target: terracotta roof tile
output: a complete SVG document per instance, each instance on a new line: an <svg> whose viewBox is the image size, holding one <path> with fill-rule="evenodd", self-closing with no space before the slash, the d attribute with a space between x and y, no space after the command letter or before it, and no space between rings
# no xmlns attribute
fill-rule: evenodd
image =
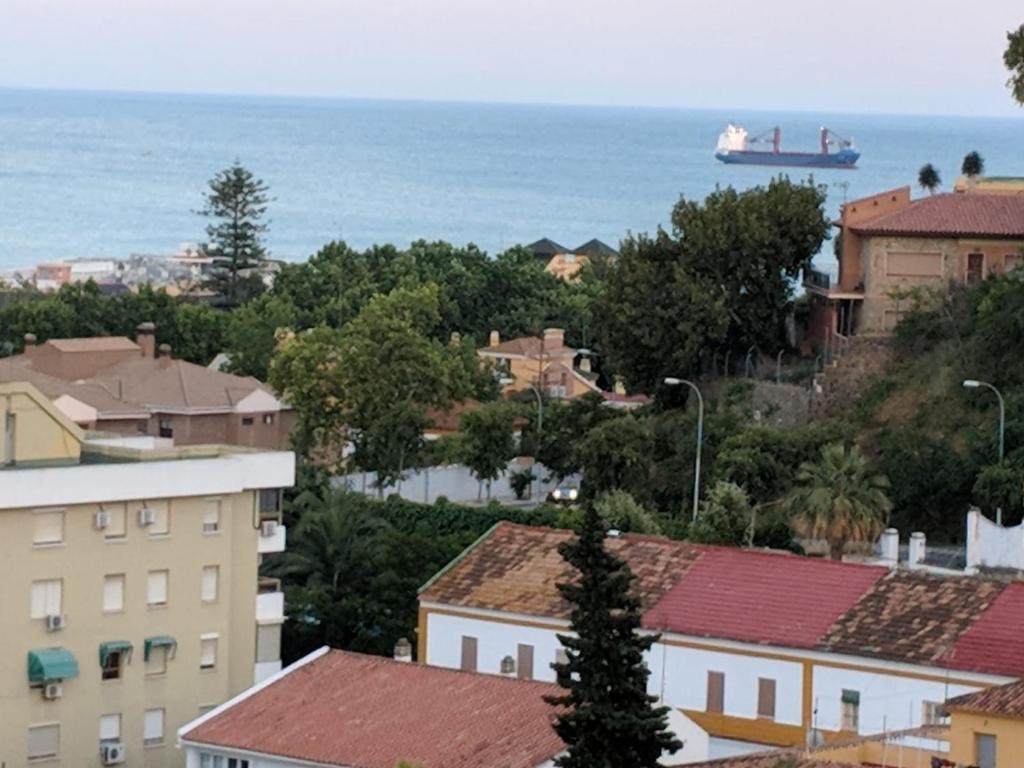
<svg viewBox="0 0 1024 768"><path fill-rule="evenodd" d="M960 711L975 712L1015 718L1024 718L1024 679L1016 682L957 697L947 701L945 707L947 711Z"/></svg>
<svg viewBox="0 0 1024 768"><path fill-rule="evenodd" d="M1024 677L1024 583L1010 583L996 598L987 609L960 637L947 662L959 669L987 672Z"/></svg>
<svg viewBox="0 0 1024 768"><path fill-rule="evenodd" d="M479 353L498 355L514 355L528 357L539 358L542 354L542 339L532 336L527 336L507 340L496 345L480 348ZM565 345L553 347L549 345L543 349L545 359L575 354L575 350Z"/></svg>
<svg viewBox="0 0 1024 768"><path fill-rule="evenodd" d="M687 764L687 768L862 768L863 764L859 763L836 762L819 758L800 750L785 749L760 752L739 756Z"/></svg>
<svg viewBox="0 0 1024 768"><path fill-rule="evenodd" d="M848 654L873 656L913 663L938 666L954 665L953 651L959 639L996 599L1005 587L1004 583L971 577L946 577L902 571L893 571L877 582L872 589L836 622L822 642L822 649Z"/></svg>
<svg viewBox="0 0 1024 768"><path fill-rule="evenodd" d="M254 378L233 375L177 359L166 361L156 358L137 357L128 359L102 370L96 378L110 391L119 393L121 397L153 408L184 409L188 408L228 410L256 390L270 391Z"/></svg>
<svg viewBox="0 0 1024 768"><path fill-rule="evenodd" d="M184 734L183 740L349 768L394 768L402 760L424 768L534 768L563 751L564 745L551 727L553 710L542 697L560 690L554 685L433 667L341 651L332 651L299 667Z"/></svg>
<svg viewBox="0 0 1024 768"><path fill-rule="evenodd" d="M901 210L850 227L853 231L865 234L880 234L955 237L968 236L1015 239L1024 239L1024 196L975 193L958 193L931 196L914 201Z"/></svg>
<svg viewBox="0 0 1024 768"><path fill-rule="evenodd" d="M424 588L420 595L421 601L505 611L545 617L568 618L569 609L556 586L571 577L572 570L557 551L558 546L572 535L569 531L524 526L502 522ZM625 535L608 539L610 549L628 562L635 576L634 588L645 606L651 605L673 585L700 554L700 549L688 544L657 537Z"/></svg>
<svg viewBox="0 0 1024 768"><path fill-rule="evenodd" d="M799 648L814 648L833 623L849 609L887 570L881 567L810 559L784 553L759 552L725 548L709 548L701 557L644 617L644 627L687 634Z"/></svg>
<svg viewBox="0 0 1024 768"><path fill-rule="evenodd" d="M50 339L44 343L64 352L88 352L111 351L129 351L140 352L141 348L133 341L125 337L81 337L83 338Z"/></svg>

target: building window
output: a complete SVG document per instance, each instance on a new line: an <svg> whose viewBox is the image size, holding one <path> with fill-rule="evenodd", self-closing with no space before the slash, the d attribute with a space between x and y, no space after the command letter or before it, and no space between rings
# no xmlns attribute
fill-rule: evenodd
<svg viewBox="0 0 1024 768"><path fill-rule="evenodd" d="M249 768L250 764L248 759L240 758L228 757L202 752L199 755L199 768Z"/></svg>
<svg viewBox="0 0 1024 768"><path fill-rule="evenodd" d="M121 732L121 714L107 714L100 717L99 726L99 737L101 743L119 741Z"/></svg>
<svg viewBox="0 0 1024 768"><path fill-rule="evenodd" d="M478 665L478 641L476 637L466 636L462 636L461 643L461 650L460 669L467 671L477 671Z"/></svg>
<svg viewBox="0 0 1024 768"><path fill-rule="evenodd" d="M275 520L280 513L282 505L282 490L278 488L273 489L261 489L258 491L259 497L259 512L261 519L274 518Z"/></svg>
<svg viewBox="0 0 1024 768"><path fill-rule="evenodd" d="M206 566L202 568L201 597L202 602L216 602L218 595L219 567L215 566Z"/></svg>
<svg viewBox="0 0 1024 768"><path fill-rule="evenodd" d="M978 768L996 768L997 764L996 762L997 740L996 736L991 734L975 733L975 757L974 762Z"/></svg>
<svg viewBox="0 0 1024 768"><path fill-rule="evenodd" d="M841 695L841 730L846 731L858 732L859 728L859 713L860 697L858 691L843 689Z"/></svg>
<svg viewBox="0 0 1024 768"><path fill-rule="evenodd" d="M1007 254L1004 259L1004 272L1008 273L1020 267L1024 259L1024 255L1020 254Z"/></svg>
<svg viewBox="0 0 1024 768"><path fill-rule="evenodd" d="M983 253L969 253L967 257L967 262L966 281L969 285L978 283L984 278L984 264L985 258Z"/></svg>
<svg viewBox="0 0 1024 768"><path fill-rule="evenodd" d="M758 678L758 717L768 719L774 720L775 716L776 702L776 682L774 679L762 678Z"/></svg>
<svg viewBox="0 0 1024 768"><path fill-rule="evenodd" d="M125 574L109 574L104 577L103 600L103 612L107 613L124 611Z"/></svg>
<svg viewBox="0 0 1024 768"><path fill-rule="evenodd" d="M163 536L169 534L170 530L170 517L169 502L165 501L148 503L144 507L150 510L153 517L153 522L147 526L149 535L152 536Z"/></svg>
<svg viewBox="0 0 1024 768"><path fill-rule="evenodd" d="M109 521L107 525L103 530L105 540L120 540L126 538L126 529L127 505L123 504L116 504L114 505L104 505L101 510L108 513Z"/></svg>
<svg viewBox="0 0 1024 768"><path fill-rule="evenodd" d="M159 420L159 429L158 433L160 438L173 438L173 420L169 417L161 417Z"/></svg>
<svg viewBox="0 0 1024 768"><path fill-rule="evenodd" d="M156 570L154 571L149 571L147 579L147 604L150 608L165 607L168 600L168 590L169 572L166 570Z"/></svg>
<svg viewBox="0 0 1024 768"><path fill-rule="evenodd" d="M272 425L274 422L274 414L268 413L263 415L262 420L264 425Z"/></svg>
<svg viewBox="0 0 1024 768"><path fill-rule="evenodd" d="M55 758L59 755L60 739L60 724L49 724L28 727L28 739L27 758L32 761Z"/></svg>
<svg viewBox="0 0 1024 768"><path fill-rule="evenodd" d="M707 674L707 690L706 711L710 713L720 713L724 712L724 689L725 677L724 673L710 670Z"/></svg>
<svg viewBox="0 0 1024 768"><path fill-rule="evenodd" d="M30 613L30 619L44 619L50 616L62 614L62 581L58 579L32 581L31 590Z"/></svg>
<svg viewBox="0 0 1024 768"><path fill-rule="evenodd" d="M161 708L146 710L144 714L144 742L145 746L155 746L164 744L164 730L165 710Z"/></svg>
<svg viewBox="0 0 1024 768"><path fill-rule="evenodd" d="M49 545L60 544L64 542L65 512L61 511L52 511L38 512L34 514L34 530L33 545Z"/></svg>
<svg viewBox="0 0 1024 768"><path fill-rule="evenodd" d="M200 641L201 646L200 649L201 653L200 664L200 669L215 669L217 661L217 655L218 635L214 634L202 635Z"/></svg>
<svg viewBox="0 0 1024 768"><path fill-rule="evenodd" d="M521 679L532 680L534 675L534 646L527 644L518 644L517 649L517 677Z"/></svg>
<svg viewBox="0 0 1024 768"><path fill-rule="evenodd" d="M221 502L218 498L217 500L210 500L206 501L203 512L202 525L202 533L207 534L218 533L220 530L221 506Z"/></svg>
<svg viewBox="0 0 1024 768"><path fill-rule="evenodd" d="M246 416L241 419L242 426L252 426L254 422L254 418L250 416Z"/></svg>
<svg viewBox="0 0 1024 768"><path fill-rule="evenodd" d="M124 659L122 651L108 651L104 660L103 666L101 668L101 679L106 680L120 679L122 674L122 666Z"/></svg>
<svg viewBox="0 0 1024 768"><path fill-rule="evenodd" d="M947 720L942 703L931 701L922 701L922 725L937 725L944 724Z"/></svg>
<svg viewBox="0 0 1024 768"><path fill-rule="evenodd" d="M146 676L158 676L166 674L169 655L169 649L165 646L159 646L151 649L148 657L145 662L145 672Z"/></svg>

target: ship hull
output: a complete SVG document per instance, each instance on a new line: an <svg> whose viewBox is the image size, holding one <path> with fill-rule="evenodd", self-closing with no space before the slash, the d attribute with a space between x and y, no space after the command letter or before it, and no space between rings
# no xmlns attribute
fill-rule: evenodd
<svg viewBox="0 0 1024 768"><path fill-rule="evenodd" d="M744 150L735 150L719 151L715 153L715 158L726 164L821 168L853 169L861 154L847 148L835 153L775 152L764 152Z"/></svg>

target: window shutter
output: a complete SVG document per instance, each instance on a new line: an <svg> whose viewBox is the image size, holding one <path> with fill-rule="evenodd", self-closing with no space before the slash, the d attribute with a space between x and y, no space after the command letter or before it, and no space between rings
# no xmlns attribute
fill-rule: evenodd
<svg viewBox="0 0 1024 768"><path fill-rule="evenodd" d="M127 507L124 503L114 505L105 505L104 509L109 513L110 521L109 525L104 530L104 534L105 538L122 538L126 536L126 525Z"/></svg>
<svg viewBox="0 0 1024 768"><path fill-rule="evenodd" d="M722 713L724 710L724 686L725 678L724 673L712 671L707 672L707 712L716 713Z"/></svg>
<svg viewBox="0 0 1024 768"><path fill-rule="evenodd" d="M758 717L774 719L775 715L776 701L776 681L773 679L759 678L758 683Z"/></svg>
<svg viewBox="0 0 1024 768"><path fill-rule="evenodd" d="M532 680L534 672L534 646L527 644L518 644L517 649L517 678L528 680Z"/></svg>
<svg viewBox="0 0 1024 768"><path fill-rule="evenodd" d="M169 534L169 502L165 501L158 501L146 504L145 506L154 511L154 523L148 528L150 536Z"/></svg>
<svg viewBox="0 0 1024 768"><path fill-rule="evenodd" d="M124 609L124 594L125 578L123 574L106 575L104 581L103 604L103 610L107 612L119 611Z"/></svg>
<svg viewBox="0 0 1024 768"><path fill-rule="evenodd" d="M51 725L36 726L28 728L28 744L27 757L31 759L55 756L59 754L60 736L60 724Z"/></svg>
<svg viewBox="0 0 1024 768"><path fill-rule="evenodd" d="M34 517L35 527L33 543L38 544L50 544L64 542L64 531L65 513L61 511L37 512Z"/></svg>
<svg viewBox="0 0 1024 768"><path fill-rule="evenodd" d="M217 636L203 636L201 639L201 668L211 668L216 666L217 650Z"/></svg>
<svg viewBox="0 0 1024 768"><path fill-rule="evenodd" d="M120 739L120 714L108 714L100 717L99 737L101 741L115 741Z"/></svg>
<svg viewBox="0 0 1024 768"><path fill-rule="evenodd" d="M218 592L219 570L218 566L205 566L202 571L201 600L205 602L211 602L216 600L218 596Z"/></svg>
<svg viewBox="0 0 1024 768"><path fill-rule="evenodd" d="M60 614L62 607L62 582L58 579L32 582L31 595L30 618L35 619L41 619L47 616Z"/></svg>
<svg viewBox="0 0 1024 768"><path fill-rule="evenodd" d="M476 637L462 636L461 657L460 669L468 671L477 671L478 665L477 659L478 651L478 642Z"/></svg>
<svg viewBox="0 0 1024 768"><path fill-rule="evenodd" d="M213 532L219 530L220 524L220 500L207 501L203 511L203 526L202 530L205 532Z"/></svg>
<svg viewBox="0 0 1024 768"><path fill-rule="evenodd" d="M148 575L147 598L148 605L163 605L167 603L168 580L168 573L165 569L160 571L150 571Z"/></svg>
<svg viewBox="0 0 1024 768"><path fill-rule="evenodd" d="M144 712L144 741L149 742L162 741L164 734L164 716L165 714L163 709L151 709Z"/></svg>

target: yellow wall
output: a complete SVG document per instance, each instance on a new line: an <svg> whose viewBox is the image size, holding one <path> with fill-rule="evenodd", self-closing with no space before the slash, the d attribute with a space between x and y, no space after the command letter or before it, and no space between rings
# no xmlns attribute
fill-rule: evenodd
<svg viewBox="0 0 1024 768"><path fill-rule="evenodd" d="M976 760L975 747L975 734L981 733L995 735L997 740L997 753L996 757L998 768L1018 766L1024 763L1024 719L1009 718L958 711L954 711L951 718L950 737L951 741L949 759L956 763L974 764Z"/></svg>
<svg viewBox="0 0 1024 768"><path fill-rule="evenodd" d="M26 765L27 730L31 724L61 723L60 761L46 763L77 768L99 766L99 715L122 713L121 740L127 747L127 766L180 766L184 759L174 745L176 729L199 714L201 707L218 704L252 684L255 658L254 610L257 587L257 532L253 527L253 491L223 497L220 532L206 535L202 530L203 498L170 499L170 532L158 537L138 525L137 511L142 502L128 504L126 535L122 540L108 540L94 525L95 504L66 507L64 543L34 546L34 509L0 511L0 540L5 544L0 566L3 589L0 608L0 757L9 767ZM26 668L28 650L59 645L73 651L80 667L80 677L65 682L62 700L44 701L40 691L29 687ZM30 619L31 582L46 579L63 579L63 607L68 626L58 632L47 632L44 621ZM144 638L162 634L175 635L179 645L164 677L146 677L143 656ZM97 646L108 640L129 640L135 651L120 680L101 680ZM124 612L103 613L103 576L118 573L126 574ZM143 747L143 710L165 707L164 745ZM169 569L168 601L165 608L147 607L147 571ZM217 600L209 604L201 601L201 576L204 565L220 566ZM200 670L200 634L219 634L216 669Z"/></svg>
<svg viewBox="0 0 1024 768"><path fill-rule="evenodd" d="M82 433L53 407L49 400L30 385L21 383L0 384L0 465L53 463L77 463L80 455ZM8 426L13 423L13 434L8 435Z"/></svg>

